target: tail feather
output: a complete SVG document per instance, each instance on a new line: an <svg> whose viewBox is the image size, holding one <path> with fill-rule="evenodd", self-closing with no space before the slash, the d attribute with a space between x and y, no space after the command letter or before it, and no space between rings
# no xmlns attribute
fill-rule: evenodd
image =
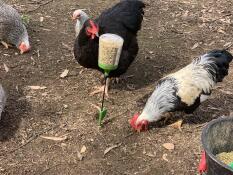
<svg viewBox="0 0 233 175"><path fill-rule="evenodd" d="M204 55L200 58L200 63L203 64L206 69L208 69L209 73L212 75L213 79L216 83L218 82L222 82L222 81L227 74L228 76L228 71L230 62L232 61L233 57L228 51L224 50L213 50Z"/></svg>

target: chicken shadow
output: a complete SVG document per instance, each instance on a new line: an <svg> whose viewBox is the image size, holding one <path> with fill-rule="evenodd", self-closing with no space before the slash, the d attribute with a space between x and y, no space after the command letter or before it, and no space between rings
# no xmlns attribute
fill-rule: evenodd
<svg viewBox="0 0 233 175"><path fill-rule="evenodd" d="M140 89L152 84L156 84L157 81L165 75L171 72L175 69L176 69L178 64L172 64L172 62L169 58L170 58L174 60L178 60L178 58L174 56L166 55L158 55L151 58L150 57L142 58L144 56L141 54L139 54L128 70L125 74L121 76L125 80L119 84L114 84L112 89L125 90L129 91L131 89L127 86L132 86L134 90Z"/></svg>
<svg viewBox="0 0 233 175"><path fill-rule="evenodd" d="M16 133L19 128L22 121L22 119L27 113L27 112L31 110L31 107L24 96L22 89L17 89L19 90L13 89L16 87L10 86L4 86L5 89L7 94L7 100L6 105L2 114L1 120L0 123L0 141L2 142L7 141L14 137Z"/></svg>

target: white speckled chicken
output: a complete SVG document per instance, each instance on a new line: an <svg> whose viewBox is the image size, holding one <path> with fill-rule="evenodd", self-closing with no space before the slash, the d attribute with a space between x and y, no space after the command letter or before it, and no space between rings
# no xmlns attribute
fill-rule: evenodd
<svg viewBox="0 0 233 175"><path fill-rule="evenodd" d="M6 93L3 88L1 84L0 85L0 118L1 120L1 115L4 109L6 103L7 97Z"/></svg>
<svg viewBox="0 0 233 175"><path fill-rule="evenodd" d="M21 54L22 54L30 50L29 38L28 35L27 30L18 12L14 8L9 5L5 4L4 2L0 0L0 40L3 45L4 45L7 49L10 44L14 45L19 49Z"/></svg>
<svg viewBox="0 0 233 175"><path fill-rule="evenodd" d="M229 63L232 61L233 57L230 53L225 50L213 50L203 55L198 58L193 60L193 62L182 69L163 78L159 81L157 87L148 100L141 114L139 115L137 114L132 118L130 123L133 128L139 131L143 130L147 130L149 122L154 122L160 120L163 114L167 112L182 111L188 114L193 112L197 107L211 95L212 90L217 83L222 81L227 74L228 76Z"/></svg>

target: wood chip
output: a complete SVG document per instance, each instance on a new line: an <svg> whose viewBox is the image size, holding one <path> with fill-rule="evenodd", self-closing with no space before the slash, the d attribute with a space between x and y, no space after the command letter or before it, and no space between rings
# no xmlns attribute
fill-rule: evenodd
<svg viewBox="0 0 233 175"><path fill-rule="evenodd" d="M211 46L216 43L214 42L216 41L213 41L211 42L207 45Z"/></svg>
<svg viewBox="0 0 233 175"><path fill-rule="evenodd" d="M187 9L184 14L182 15L185 19L188 15L189 11Z"/></svg>
<svg viewBox="0 0 233 175"><path fill-rule="evenodd" d="M154 153L146 153L145 155L149 157L154 157L152 158L156 157L156 153L152 154Z"/></svg>
<svg viewBox="0 0 233 175"><path fill-rule="evenodd" d="M228 47L232 45L232 42L227 42L226 45L225 43L223 47Z"/></svg>
<svg viewBox="0 0 233 175"><path fill-rule="evenodd" d="M175 147L173 143L164 143L163 146L165 148L168 150L174 150Z"/></svg>
<svg viewBox="0 0 233 175"><path fill-rule="evenodd" d="M105 155L111 151L111 150L116 148L120 146L121 144L122 143L115 145L114 145L110 147L109 147L104 151L104 155Z"/></svg>
<svg viewBox="0 0 233 175"><path fill-rule="evenodd" d="M69 71L68 69L65 69L61 75L60 74L60 78L64 78L68 75Z"/></svg>
<svg viewBox="0 0 233 175"><path fill-rule="evenodd" d="M81 154L86 152L86 148L87 149L85 145L81 148L80 154L81 152Z"/></svg>
<svg viewBox="0 0 233 175"><path fill-rule="evenodd" d="M4 68L6 72L9 72L9 69L5 63L3 63Z"/></svg>
<svg viewBox="0 0 233 175"><path fill-rule="evenodd" d="M182 131L182 127L181 129L183 121L182 119L180 120L178 120L178 121L174 123L169 125L171 127L175 128L176 129L180 129L178 130Z"/></svg>
<svg viewBox="0 0 233 175"><path fill-rule="evenodd" d="M150 54L154 54L154 52L153 51L149 51Z"/></svg>
<svg viewBox="0 0 233 175"><path fill-rule="evenodd" d="M48 87L42 86L27 86L32 90L42 90L47 88Z"/></svg>
<svg viewBox="0 0 233 175"><path fill-rule="evenodd" d="M51 30L50 29L42 28L42 30L50 32Z"/></svg>
<svg viewBox="0 0 233 175"><path fill-rule="evenodd" d="M199 43L195 43L192 47L191 49L193 50L196 49L199 45Z"/></svg>
<svg viewBox="0 0 233 175"><path fill-rule="evenodd" d="M82 161L84 156L78 151L77 150L77 155L80 161Z"/></svg>
<svg viewBox="0 0 233 175"><path fill-rule="evenodd" d="M45 136L39 136L42 138L55 141L63 141L67 139L67 136L61 137Z"/></svg>
<svg viewBox="0 0 233 175"><path fill-rule="evenodd" d="M226 32L220 28L216 31L219 33L226 34Z"/></svg>
<svg viewBox="0 0 233 175"><path fill-rule="evenodd" d="M230 112L229 116L232 117L233 117L233 111L230 111Z"/></svg>
<svg viewBox="0 0 233 175"><path fill-rule="evenodd" d="M73 48L69 46L69 45L62 42L62 45L67 49L70 51L73 51Z"/></svg>
<svg viewBox="0 0 233 175"><path fill-rule="evenodd" d="M39 21L42 22L44 21L44 17L40 17Z"/></svg>
<svg viewBox="0 0 233 175"><path fill-rule="evenodd" d="M233 95L233 93L232 92L220 89L219 91L220 91L225 94L229 95Z"/></svg>
<svg viewBox="0 0 233 175"><path fill-rule="evenodd" d="M162 159L168 162L170 161L167 159L167 154L163 154Z"/></svg>

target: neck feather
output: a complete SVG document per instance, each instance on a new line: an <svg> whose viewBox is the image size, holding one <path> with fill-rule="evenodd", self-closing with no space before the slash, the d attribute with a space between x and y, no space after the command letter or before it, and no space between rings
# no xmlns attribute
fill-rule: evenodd
<svg viewBox="0 0 233 175"><path fill-rule="evenodd" d="M75 36L77 37L79 34L84 24L89 18L87 14L85 13L84 12L81 16L81 18L77 20L75 27L75 34L76 32Z"/></svg>
<svg viewBox="0 0 233 175"><path fill-rule="evenodd" d="M176 91L176 84L174 80L169 78L168 78L161 80L161 81L158 85L155 90L150 97L147 102L144 108L142 113L139 117L139 120L143 120L144 119L149 121L150 122L157 121L161 119L161 115L165 112L169 112L170 111L175 107L175 102L177 98L174 95Z"/></svg>

